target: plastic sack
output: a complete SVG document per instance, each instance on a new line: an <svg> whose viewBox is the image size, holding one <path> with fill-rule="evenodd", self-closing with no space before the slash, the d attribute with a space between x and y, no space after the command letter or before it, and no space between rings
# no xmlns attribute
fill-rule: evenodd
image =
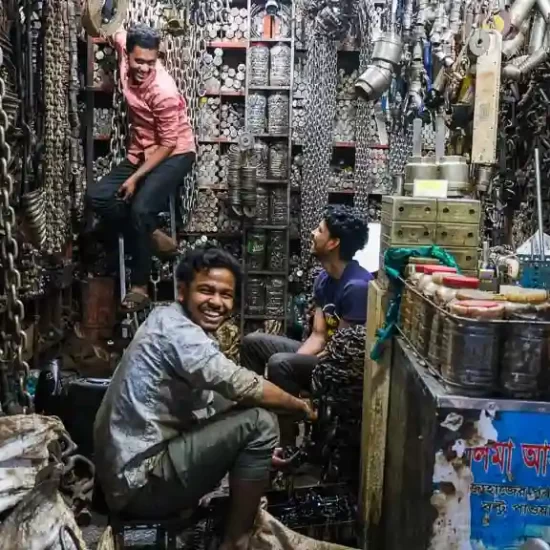
<svg viewBox="0 0 550 550"><path fill-rule="evenodd" d="M63 425L58 418L35 415L17 415L0 417L0 514L18 504L35 485L35 479L38 472L48 465L49 453L49 444L67 435Z"/></svg>

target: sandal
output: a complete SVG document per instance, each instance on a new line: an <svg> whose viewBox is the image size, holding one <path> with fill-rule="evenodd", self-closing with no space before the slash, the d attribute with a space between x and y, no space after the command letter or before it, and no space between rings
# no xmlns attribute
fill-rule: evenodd
<svg viewBox="0 0 550 550"><path fill-rule="evenodd" d="M141 311L146 308L150 305L150 297L140 292L131 291L127 293L122 301L121 306L125 311L130 313L134 312Z"/></svg>

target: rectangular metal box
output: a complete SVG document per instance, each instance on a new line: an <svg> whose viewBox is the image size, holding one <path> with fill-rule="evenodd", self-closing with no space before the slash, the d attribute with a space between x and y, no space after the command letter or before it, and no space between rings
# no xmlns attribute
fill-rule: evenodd
<svg viewBox="0 0 550 550"><path fill-rule="evenodd" d="M448 392L419 362L403 341L397 337L394 345L385 459L383 510L383 540L371 548L390 550L448 550L454 548L505 550L518 549L528 537L539 537L550 543L550 403L464 397Z"/></svg>
<svg viewBox="0 0 550 550"><path fill-rule="evenodd" d="M480 235L479 225L475 224L441 223L438 222L436 232L436 244L446 248L449 247L477 247L479 243Z"/></svg>
<svg viewBox="0 0 550 550"><path fill-rule="evenodd" d="M481 204L479 200L461 199L437 199L437 222L454 223L464 223L479 224L481 217Z"/></svg>
<svg viewBox="0 0 550 550"><path fill-rule="evenodd" d="M429 245L434 244L436 235L436 224L432 222L428 222L390 221L382 217L381 237L381 241L385 242L392 247L398 245Z"/></svg>
<svg viewBox="0 0 550 550"><path fill-rule="evenodd" d="M437 215L437 199L404 197L402 196L384 196L382 199L382 216L383 216L395 221L416 221L425 222L436 221Z"/></svg>

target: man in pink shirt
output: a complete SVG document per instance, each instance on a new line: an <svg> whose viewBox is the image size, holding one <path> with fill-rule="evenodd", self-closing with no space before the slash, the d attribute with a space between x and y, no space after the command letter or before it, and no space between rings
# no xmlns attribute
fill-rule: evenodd
<svg viewBox="0 0 550 550"><path fill-rule="evenodd" d="M93 212L103 220L108 228L108 239L115 238L119 230L125 232L133 260L130 291L123 299L123 307L128 310L140 310L149 303L148 286L153 251L175 253L177 245L168 236L157 229L157 219L159 212L167 210L169 198L183 182L185 174L191 170L195 157L195 140L186 109L186 102L179 92L176 84L159 60L160 35L154 29L142 24L130 28L128 32L118 31L115 35L113 41L119 55L119 70L124 96L128 107L130 123L130 134L127 146L127 157L107 175L87 189L87 203Z"/></svg>

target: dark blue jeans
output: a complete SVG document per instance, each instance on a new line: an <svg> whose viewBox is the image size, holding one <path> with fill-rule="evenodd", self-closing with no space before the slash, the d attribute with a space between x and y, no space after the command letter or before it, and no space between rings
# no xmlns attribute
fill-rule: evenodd
<svg viewBox="0 0 550 550"><path fill-rule="evenodd" d="M167 210L170 196L176 193L179 186L183 183L185 175L191 170L195 157L194 152L170 157L162 162L139 182L135 193L130 202L126 202L118 196L119 189L130 176L138 169L139 165L134 165L126 159L98 182L88 187L86 195L86 201L91 210L103 220L109 229L109 243L115 247L117 233L123 232L127 240L133 258L132 271L132 285L147 286L150 277L152 250L151 234L157 227L158 214Z"/></svg>

